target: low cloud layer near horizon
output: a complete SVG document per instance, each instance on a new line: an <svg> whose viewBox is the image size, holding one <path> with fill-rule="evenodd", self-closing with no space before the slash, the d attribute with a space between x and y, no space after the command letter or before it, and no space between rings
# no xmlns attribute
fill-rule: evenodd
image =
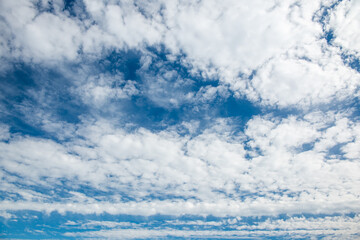
<svg viewBox="0 0 360 240"><path fill-rule="evenodd" d="M61 238L67 239L100 238L138 239L221 238L287 239L302 238L351 239L360 238L360 113L359 109L360 65L360 2L355 0L215 1L150 1L84 0L74 1L52 0L2 0L0 4L0 211L1 238Z"/></svg>

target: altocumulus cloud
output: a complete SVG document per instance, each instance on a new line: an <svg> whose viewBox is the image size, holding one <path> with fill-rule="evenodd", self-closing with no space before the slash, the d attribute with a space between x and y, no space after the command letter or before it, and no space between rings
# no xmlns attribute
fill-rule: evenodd
<svg viewBox="0 0 360 240"><path fill-rule="evenodd" d="M229 238L278 239L301 238L352 239L360 237L360 116L359 112L360 58L360 6L357 0L275 1L165 1L39 0L0 1L0 212L1 236L7 238L63 238L67 239L96 238L124 239L185 238Z"/></svg>

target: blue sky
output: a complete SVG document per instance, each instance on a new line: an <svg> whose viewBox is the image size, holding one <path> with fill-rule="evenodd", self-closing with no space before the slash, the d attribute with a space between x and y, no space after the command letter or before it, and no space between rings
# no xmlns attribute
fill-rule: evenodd
<svg viewBox="0 0 360 240"><path fill-rule="evenodd" d="M354 0L275 1L184 1L52 0L4 0L0 5L0 237L14 239L293 239L354 239L360 236L360 114L359 109L360 63L360 3Z"/></svg>

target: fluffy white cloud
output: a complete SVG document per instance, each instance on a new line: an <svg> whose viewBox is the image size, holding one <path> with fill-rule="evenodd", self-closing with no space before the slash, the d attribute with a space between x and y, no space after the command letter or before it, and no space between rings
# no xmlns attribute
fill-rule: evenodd
<svg viewBox="0 0 360 240"><path fill-rule="evenodd" d="M5 35L12 44L8 48L12 48L11 55L6 57L19 57L23 60L32 61L44 61L57 62L63 59L68 60L75 60L77 56L77 52L81 43L81 28L76 20L70 18L65 14L61 12L54 14L47 12L39 13L32 1L2 1L1 6L1 14L7 25L6 29L10 29L11 35Z"/></svg>
<svg viewBox="0 0 360 240"><path fill-rule="evenodd" d="M272 59L257 70L255 75L246 87L238 83L239 93L244 92L248 92L248 98L259 101L263 104L271 106L277 105L281 107L285 107L290 106L307 108L314 105L321 104L326 104L335 100L339 101L354 97L358 93L360 74L356 71L344 65L340 56L336 52L326 51L322 50L325 42L317 42L319 43L309 45L299 49L293 49L281 56Z"/></svg>
<svg viewBox="0 0 360 240"><path fill-rule="evenodd" d="M230 85L231 89L239 96L244 96L253 101L268 105L304 107L341 100L355 94L358 87L359 74L345 66L341 58L341 53L327 45L325 40L319 40L324 33L320 22L315 20L320 8L320 0L311 3L303 1L268 2L254 1L250 4L239 1L230 1L220 2L216 1L196 2L155 2L151 4L141 4L137 5L144 15L151 33L156 25L158 35L162 36L152 41L147 39L149 34L143 34L144 39L132 40L135 45L142 41L150 43L163 43L174 55L185 53L184 64L193 66L193 75L199 70L203 76L218 78L222 82ZM167 91L167 86L154 84L156 90L149 93L154 99L164 106L177 105L188 101L194 94L190 93L182 93L174 98L162 96L161 91ZM104 14L112 16L111 5L103 5ZM336 24L340 30L346 25L343 20ZM246 80L255 69L256 73L252 80ZM99 10L95 10L94 16L102 16ZM342 17L350 22L351 16ZM136 16L136 11L127 11ZM125 10L129 5L121 5ZM139 29L143 29L143 24L139 24ZM121 33L119 29L113 31ZM331 22L329 26L335 25Z"/></svg>
<svg viewBox="0 0 360 240"><path fill-rule="evenodd" d="M85 1L85 6L90 18L81 20L76 17L71 17L67 11L63 11L63 1L57 1L50 4L45 1L36 5L35 1L28 1L24 0L15 2L11 1L2 1L0 14L3 18L2 24L5 26L1 41L1 52L5 57L10 58L17 57L23 60L46 63L57 63L63 61L74 61L78 60L80 51L97 56L101 56L103 50L114 48L120 49L127 48L135 48L140 47L144 44L152 45L160 41L161 35L159 32L162 27L154 21L150 21L145 18L132 3L125 3L120 6L116 4L110 4L106 5L99 1ZM53 6L54 12L50 11ZM10 41L10 45L6 44ZM9 53L8 49L12 49Z"/></svg>
<svg viewBox="0 0 360 240"><path fill-rule="evenodd" d="M330 15L328 18L329 24L326 29L333 32L335 38L334 43L344 48L349 51L349 53L356 55L358 57L360 57L360 34L358 30L360 27L360 18L359 13L360 9L360 5L359 1L342 1L335 7L334 11L330 11Z"/></svg>
<svg viewBox="0 0 360 240"><path fill-rule="evenodd" d="M58 60L60 56L66 59L73 60L77 57L77 53L80 43L80 35L81 31L77 23L68 17L58 16L48 13L43 13L35 17L35 20L24 26L23 31L23 35L18 38L25 50L23 54L25 58L31 59Z"/></svg>
<svg viewBox="0 0 360 240"><path fill-rule="evenodd" d="M117 2L107 4L103 1L84 1L87 11L95 22L95 24L91 25L86 34L84 45L84 50L91 52L98 52L97 48L100 46L122 48L136 48L141 47L145 44L152 45L161 41L164 26L160 22L159 16L155 16L150 19L146 18L131 1L123 2Z"/></svg>
<svg viewBox="0 0 360 240"><path fill-rule="evenodd" d="M165 214L181 214L246 215L312 212L327 213L357 211L359 176L360 165L357 158L358 151L352 146L358 142L357 135L359 123L352 121L344 115L331 113L324 115L313 113L300 118L292 117L281 119L269 117L255 117L247 123L247 129L242 133L234 134L231 124L225 121L218 121L214 126L197 135L179 135L175 130L166 130L155 133L142 128L130 133L105 121L78 125L77 136L71 142L60 144L52 141L26 137L16 137L0 144L2 166L7 171L2 173L4 180L9 183L16 181L22 184L14 190L9 184L2 189L10 195L22 188L40 185L49 189L54 189L64 180L71 182L69 197L60 202L34 204L33 200L40 198L28 191L16 204L9 199L3 202L3 210L31 209L49 211L77 211L83 213L102 212L151 215L156 213ZM104 196L91 197L78 192L77 188L85 184L93 189L107 192ZM127 203L126 198L137 199ZM153 201L146 202L150 195ZM166 200L173 197L179 200Z"/></svg>
<svg viewBox="0 0 360 240"><path fill-rule="evenodd" d="M164 14L166 23L169 29L166 36L165 43L174 51L184 51L188 56L191 63L203 70L212 65L218 69L225 81L231 81L239 72L248 73L260 66L269 59L285 51L289 48L314 41L321 32L320 25L311 21L311 16L318 6L318 1L311 4L302 1L297 4L292 1L254 1L250 3L242 1L204 1L195 3L187 2L181 3L168 2Z"/></svg>
<svg viewBox="0 0 360 240"><path fill-rule="evenodd" d="M51 4L55 10L49 11L50 5L45 2L36 5L33 1L2 1L1 6L2 24L4 28L0 41L0 50L6 70L6 60L15 58L30 61L56 64L60 61L78 61L85 57L100 57L115 49L139 49L143 51L148 46L164 46L170 59L181 58L181 64L191 68L192 74L218 79L226 86L229 85L236 95L264 104L283 107L292 106L304 107L341 100L356 93L360 74L344 65L341 58L342 50L328 45L325 40L320 40L326 30L333 29L336 44L356 55L359 51L357 29L359 24L357 12L359 5L356 1L343 1L334 8L329 10L329 17L324 20L318 20L322 1L265 1L257 0L250 3L243 1L155 1L148 3L134 1L84 1L84 6L75 8L82 14L74 16L63 10L62 1L57 1ZM148 92L152 100L165 108L176 107L189 101L197 93L179 91L172 97L164 93L170 90L164 73L161 79L148 74L145 78L154 83L149 85ZM113 90L103 86L87 86L97 102L103 102L104 95L114 95ZM208 89L204 97L209 97L214 89ZM323 2L327 7L331 3ZM166 74L171 74L171 68Z"/></svg>

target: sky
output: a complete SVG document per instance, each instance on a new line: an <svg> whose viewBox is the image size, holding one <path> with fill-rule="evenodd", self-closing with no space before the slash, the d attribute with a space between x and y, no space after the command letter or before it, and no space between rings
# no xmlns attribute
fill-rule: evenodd
<svg viewBox="0 0 360 240"><path fill-rule="evenodd" d="M360 0L193 0L65 0L1 0L0 8L0 238L18 239L360 239Z"/></svg>

